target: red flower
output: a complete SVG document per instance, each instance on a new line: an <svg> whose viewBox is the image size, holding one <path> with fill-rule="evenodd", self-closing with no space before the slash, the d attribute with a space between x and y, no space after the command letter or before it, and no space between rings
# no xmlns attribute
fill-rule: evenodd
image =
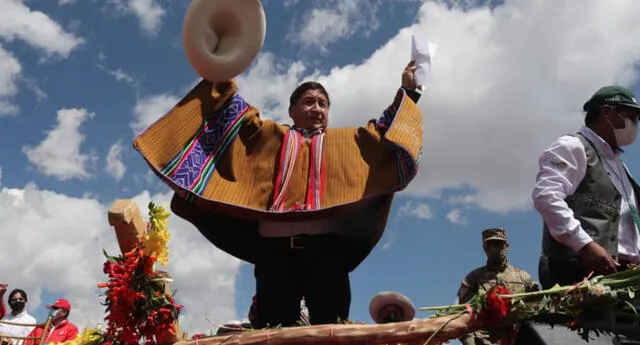
<svg viewBox="0 0 640 345"><path fill-rule="evenodd" d="M155 345L159 338L163 338L168 334L175 334L174 323L183 307L179 305L170 297L157 290L157 285L153 281L156 277L153 266L157 258L153 256L146 256L140 243L139 243L134 249L117 258L110 258L105 262L103 270L109 279L106 283L97 284L99 288L105 289L105 302L107 314L105 318L107 328L104 334L104 345Z"/></svg>
<svg viewBox="0 0 640 345"><path fill-rule="evenodd" d="M191 338L193 340L200 339L204 337L205 337L205 335L201 333L196 333L198 334L194 334Z"/></svg>
<svg viewBox="0 0 640 345"><path fill-rule="evenodd" d="M504 286L497 286L487 291L486 299L483 308L479 311L478 317L485 327L491 327L496 326L503 322L508 315L511 308L511 303L510 299L501 297L498 295L507 295L512 293Z"/></svg>

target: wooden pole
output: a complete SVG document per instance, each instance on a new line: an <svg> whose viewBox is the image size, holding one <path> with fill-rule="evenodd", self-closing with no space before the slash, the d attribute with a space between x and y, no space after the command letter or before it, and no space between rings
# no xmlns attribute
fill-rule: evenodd
<svg viewBox="0 0 640 345"><path fill-rule="evenodd" d="M108 213L108 220L110 225L114 228L120 249L122 253L126 253L135 247L136 242L142 239L146 229L146 223L141 214L137 205L133 200L123 199L119 199L114 202Z"/></svg>
<svg viewBox="0 0 640 345"><path fill-rule="evenodd" d="M229 335L203 338L196 340L180 341L174 345L330 345L359 345L382 344L422 344L434 334L436 334L427 345L437 345L458 338L472 330L472 318L467 314L461 315L450 315L425 319L394 323L370 325L324 325L297 327L263 330L251 330Z"/></svg>

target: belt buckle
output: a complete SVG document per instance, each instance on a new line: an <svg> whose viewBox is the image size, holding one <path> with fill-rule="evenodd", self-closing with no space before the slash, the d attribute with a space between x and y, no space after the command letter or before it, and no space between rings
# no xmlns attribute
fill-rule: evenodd
<svg viewBox="0 0 640 345"><path fill-rule="evenodd" d="M305 238L303 237L298 236L294 236L289 238L290 240L290 248L293 249L303 249L305 248L304 243Z"/></svg>

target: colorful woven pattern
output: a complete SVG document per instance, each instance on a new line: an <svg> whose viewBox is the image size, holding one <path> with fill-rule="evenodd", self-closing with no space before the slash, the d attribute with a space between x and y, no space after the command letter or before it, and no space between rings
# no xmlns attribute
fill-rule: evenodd
<svg viewBox="0 0 640 345"><path fill-rule="evenodd" d="M201 195L207 182L215 170L216 163L219 158L234 139L242 123L243 116L248 108L247 102L240 95L234 95L219 112L204 122L202 127L188 144L160 171L164 176L179 186L197 195Z"/></svg>
<svg viewBox="0 0 640 345"><path fill-rule="evenodd" d="M405 187L417 174L422 152L422 148L420 145L420 152L416 159L414 160L411 154L401 146L395 145L394 149L397 159L397 165L398 181L400 186ZM386 108L381 117L377 120L376 125L379 129L388 129L392 127L397 113L402 107L403 103L406 99L404 91L400 89L397 93L392 104Z"/></svg>

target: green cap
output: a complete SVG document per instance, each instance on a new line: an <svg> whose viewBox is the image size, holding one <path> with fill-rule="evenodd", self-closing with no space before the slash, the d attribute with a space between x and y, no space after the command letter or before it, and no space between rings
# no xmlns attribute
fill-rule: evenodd
<svg viewBox="0 0 640 345"><path fill-rule="evenodd" d="M606 104L621 106L634 109L640 111L640 107L633 93L628 89L621 86L614 85L602 87L583 105L583 111L588 111L590 108Z"/></svg>
<svg viewBox="0 0 640 345"><path fill-rule="evenodd" d="M483 242L494 240L504 241L508 241L507 240L506 230L501 228L490 228L488 229L487 229L482 232L482 236Z"/></svg>

